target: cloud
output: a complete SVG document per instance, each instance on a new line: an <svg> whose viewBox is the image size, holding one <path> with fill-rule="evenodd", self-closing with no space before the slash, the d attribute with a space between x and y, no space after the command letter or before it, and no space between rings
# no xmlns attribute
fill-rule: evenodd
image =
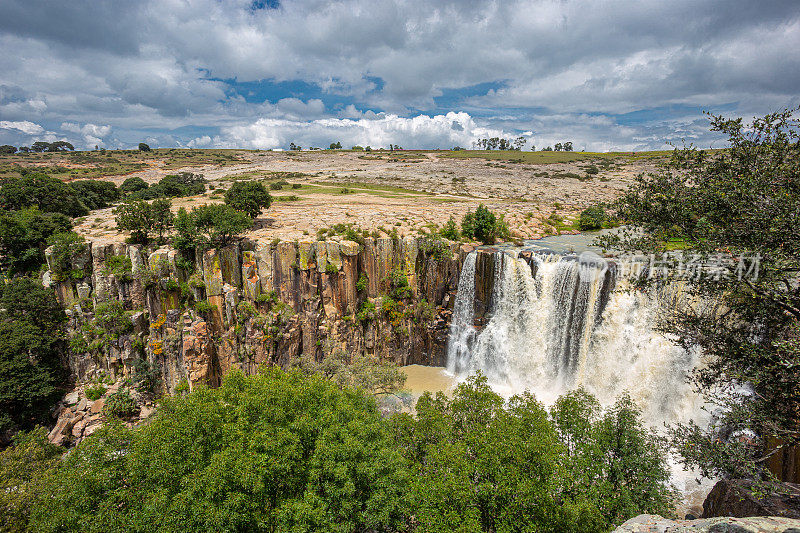
<svg viewBox="0 0 800 533"><path fill-rule="evenodd" d="M110 125L99 125L88 123L81 126L77 123L61 123L61 130L81 134L86 148L90 149L95 146L105 146L106 144L103 138L111 134L112 128Z"/></svg>
<svg viewBox="0 0 800 533"><path fill-rule="evenodd" d="M469 114L451 112L444 115L427 116L423 115L407 118L391 114L379 117L354 119L326 118L309 121L263 118L247 125L222 128L220 135L213 138L206 136L193 140L195 146L242 147L261 149L285 148L292 142L301 146L327 146L333 142L342 142L343 146L359 145L363 146L384 147L394 144L407 148L431 147L450 148L457 145L468 146L479 137L512 135L501 130L483 127L477 124Z"/></svg>
<svg viewBox="0 0 800 533"><path fill-rule="evenodd" d="M36 135L44 132L44 128L38 124L28 121L0 121L0 128L10 130L16 130L27 135Z"/></svg>
<svg viewBox="0 0 800 533"><path fill-rule="evenodd" d="M690 125L701 108L722 108L729 113L763 113L800 102L800 55L786 52L800 47L800 4L789 0L729 0L722 9L718 2L674 1L510 0L496 3L473 0L362 0L282 2L277 9L253 9L253 0L147 0L124 3L48 2L44 0L6 0L0 22L0 48L13 52L0 55L0 119L10 123L30 122L50 132L63 123L109 125L122 146L152 136L177 144L204 137L227 143L263 120L279 121L261 133L240 136L267 144L283 142L287 137L322 139L323 121L330 120L329 131L379 140L392 135L441 143L454 139L440 132L428 137L390 128L394 116L408 125L456 112L468 112L476 127L511 132L529 130L546 137L598 135L585 142L600 145L656 145L669 125ZM625 124L623 114L668 109L669 119ZM64 130L87 144L109 136L82 130ZM5 129L3 139L29 134L19 129ZM355 126L335 120L370 121L370 125ZM595 120L600 114L609 122L606 131Z"/></svg>

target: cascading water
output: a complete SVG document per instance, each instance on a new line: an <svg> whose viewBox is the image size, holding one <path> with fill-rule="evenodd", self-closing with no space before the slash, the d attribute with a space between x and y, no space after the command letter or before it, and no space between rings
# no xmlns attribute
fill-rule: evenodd
<svg viewBox="0 0 800 533"><path fill-rule="evenodd" d="M581 385L604 405L610 405L626 390L642 410L643 417L653 428L662 428L664 423L693 420L702 425L708 420L701 399L686 381L687 372L698 364L699 352L682 348L655 330L655 321L661 306L674 305L680 291L648 293L626 289L627 279L618 279L613 263L586 261L583 254L579 257L548 253L505 250L493 252L494 278L491 297L481 305L488 310L480 321L482 328L476 328L476 259L479 252L472 252L466 257L459 282L448 344L448 371L460 379L479 371L486 375L493 389L506 396L529 390L548 406L560 395ZM673 482L682 490L687 507L701 503L710 488L709 480L698 486L694 476L673 463Z"/></svg>
<svg viewBox="0 0 800 533"><path fill-rule="evenodd" d="M479 330L474 326L476 257L479 252L470 253L464 262L456 298L448 346L448 371L461 378L480 370L496 390L507 395L531 389L546 404L570 389L581 385L605 404L611 404L622 391L628 391L641 407L645 418L655 425L670 421L702 418L701 403L686 382L686 373L697 364L698 353L681 348L653 329L660 298L639 291L613 290L619 285L624 287L626 280L617 278L613 265L601 268L575 257L530 252L527 258L515 251L496 251L494 257L494 284L484 327Z"/></svg>

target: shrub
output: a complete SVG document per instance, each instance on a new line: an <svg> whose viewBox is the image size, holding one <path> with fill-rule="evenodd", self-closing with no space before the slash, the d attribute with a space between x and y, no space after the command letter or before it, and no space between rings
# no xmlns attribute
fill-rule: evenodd
<svg viewBox="0 0 800 533"><path fill-rule="evenodd" d="M120 191L125 194L134 193L141 190L146 189L149 187L148 183L140 177L130 177L125 180L120 186Z"/></svg>
<svg viewBox="0 0 800 533"><path fill-rule="evenodd" d="M113 209L118 230L131 232L131 242L142 244L148 243L150 234L155 231L161 241L165 232L173 225L174 217L171 211L171 201L161 198L149 203L144 200L129 200Z"/></svg>
<svg viewBox="0 0 800 533"><path fill-rule="evenodd" d="M462 221L462 232L465 237L476 239L485 244L493 244L498 237L506 237L509 232L507 226L501 217L498 222L498 217L481 203L475 212L467 212Z"/></svg>
<svg viewBox="0 0 800 533"><path fill-rule="evenodd" d="M98 179L96 180L82 180L74 181L69 184L75 191L80 200L88 209L92 210L106 208L121 197L120 192L113 182Z"/></svg>
<svg viewBox="0 0 800 533"><path fill-rule="evenodd" d="M42 212L61 213L71 217L86 216L89 211L74 188L62 181L38 172L30 172L19 178L5 178L0 189L0 208L8 210L18 210L36 206Z"/></svg>
<svg viewBox="0 0 800 533"><path fill-rule="evenodd" d="M283 183L279 182L271 182L269 188L272 190L282 190L283 186Z"/></svg>
<svg viewBox="0 0 800 533"><path fill-rule="evenodd" d="M209 300L202 300L195 303L195 310L199 313L203 314L211 312L214 306L207 301Z"/></svg>
<svg viewBox="0 0 800 533"><path fill-rule="evenodd" d="M89 386L85 388L84 392L86 396L89 400L94 401L102 397L105 393L107 389L104 385L100 383L96 383Z"/></svg>
<svg viewBox="0 0 800 533"><path fill-rule="evenodd" d="M272 202L272 198L267 190L261 182L253 181L242 182L237 180L225 194L225 203L234 209L244 213L252 218L256 218L260 213L263 208L269 208Z"/></svg>
<svg viewBox="0 0 800 533"><path fill-rule="evenodd" d="M138 150L142 152L149 152L152 150L151 149L148 144L142 142L138 144Z"/></svg>
<svg viewBox="0 0 800 533"><path fill-rule="evenodd" d="M51 235L47 240L47 244L51 247L50 251L51 257L52 272L56 281L60 281L68 279L71 277L83 277L84 272L80 270L73 272L71 267L73 258L85 252L87 245L84 238L73 232L65 232Z"/></svg>
<svg viewBox="0 0 800 533"><path fill-rule="evenodd" d="M135 401L131 396L127 389L122 389L110 395L104 400L103 413L107 416L115 418L126 418L135 415L138 411L138 407Z"/></svg>
<svg viewBox="0 0 800 533"><path fill-rule="evenodd" d="M60 213L42 213L35 208L30 208L17 211L0 211L0 267L11 275L37 271L45 259L43 251L48 239L55 234L71 232L72 226L70 218Z"/></svg>
<svg viewBox="0 0 800 533"><path fill-rule="evenodd" d="M361 272L358 280L356 283L356 288L357 292L362 292L366 290L368 286L368 279L367 275L363 272Z"/></svg>
<svg viewBox="0 0 800 533"><path fill-rule="evenodd" d="M584 231L602 229L607 218L605 211L602 206L594 206L584 210L581 212L578 224L580 230Z"/></svg>
<svg viewBox="0 0 800 533"><path fill-rule="evenodd" d="M198 206L190 212L181 207L175 221L176 236L173 244L179 249L190 249L196 247L225 246L242 233L252 226L252 219L244 213L240 212L225 204L211 204Z"/></svg>
<svg viewBox="0 0 800 533"><path fill-rule="evenodd" d="M456 222L451 215L449 219L440 232L442 237L453 241L458 241L461 236Z"/></svg>

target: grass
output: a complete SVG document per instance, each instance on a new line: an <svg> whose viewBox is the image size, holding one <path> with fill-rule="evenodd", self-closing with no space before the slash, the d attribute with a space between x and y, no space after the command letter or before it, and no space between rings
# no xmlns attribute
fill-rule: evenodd
<svg viewBox="0 0 800 533"><path fill-rule="evenodd" d="M635 160L648 159L660 159L669 156L673 151L625 152L560 152L550 151L544 152L540 151L532 152L521 151L477 150L462 150L439 153L439 157L460 158L477 158L489 160L507 161L513 163L542 164L549 164L598 159L598 160L619 159Z"/></svg>

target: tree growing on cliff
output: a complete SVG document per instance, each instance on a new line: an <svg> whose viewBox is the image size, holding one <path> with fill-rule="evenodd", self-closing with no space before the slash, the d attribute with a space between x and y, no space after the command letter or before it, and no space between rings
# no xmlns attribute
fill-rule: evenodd
<svg viewBox="0 0 800 533"><path fill-rule="evenodd" d="M176 237L173 242L178 249L187 250L197 247L225 246L229 244L237 237L252 226L252 219L244 213L240 212L225 204L209 204L200 206L189 212L183 208L179 209L175 222Z"/></svg>
<svg viewBox="0 0 800 533"><path fill-rule="evenodd" d="M159 198L149 202L142 200L130 200L121 204L114 209L116 223L119 230L131 232L131 243L144 244L149 242L151 233L157 233L159 242L163 240L163 236L172 225L174 218L171 211L171 202L165 198Z"/></svg>
<svg viewBox="0 0 800 533"><path fill-rule="evenodd" d="M38 270L45 260L44 251L48 238L57 233L69 232L72 228L71 220L67 216L60 213L43 213L34 208L15 211L0 211L0 266L7 274L12 276Z"/></svg>
<svg viewBox="0 0 800 533"><path fill-rule="evenodd" d="M0 432L15 429L29 429L38 424L47 424L49 409L61 394L60 388L65 376L60 360L61 346L64 340L62 326L66 320L66 315L56 299L52 290L44 287L36 279L18 278L2 285L0 297Z"/></svg>
<svg viewBox="0 0 800 533"><path fill-rule="evenodd" d="M674 428L674 443L688 465L698 466L708 476L759 477L766 474L763 467L769 456L784 446L800 443L800 287L797 283L800 261L800 129L795 110L787 110L758 118L746 126L742 120L710 115L711 129L727 135L731 148L710 153L690 147L675 151L667 167L658 173L642 176L616 205L619 216L640 231L604 239L605 246L658 253L677 245L707 269L687 279L677 266L677 258L668 263L675 268L661 269L666 277L648 281L657 284L677 278L686 284L690 302L719 302L719 305L678 305L666 313L660 328L678 338L683 346L701 346L708 361L692 378L712 403L723 406L718 420L706 429L692 423Z"/></svg>
<svg viewBox="0 0 800 533"><path fill-rule="evenodd" d="M262 209L269 208L272 202L272 198L268 191L264 186L262 182L256 181L237 181L225 193L225 203L237 211L243 212L254 219L258 217Z"/></svg>

